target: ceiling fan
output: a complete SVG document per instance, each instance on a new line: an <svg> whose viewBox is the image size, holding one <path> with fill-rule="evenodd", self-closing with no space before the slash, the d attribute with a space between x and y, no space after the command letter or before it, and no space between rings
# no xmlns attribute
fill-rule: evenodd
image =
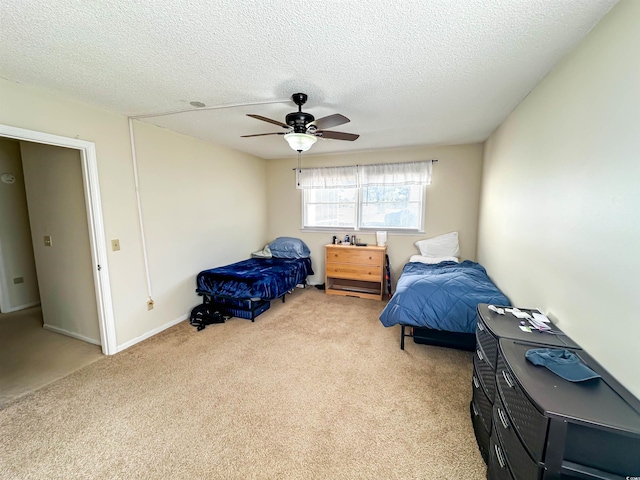
<svg viewBox="0 0 640 480"><path fill-rule="evenodd" d="M317 119L311 114L301 111L302 105L306 103L308 96L303 93L296 93L291 96L293 101L298 107L298 111L287 114L285 119L285 123L259 115L253 114L246 114L250 117L280 126L288 130L285 132L277 132L247 135L241 137L251 137L271 135L283 135L285 139L293 150L300 152L307 151L316 142L318 138L353 141L357 139L360 135L348 133L326 130L326 129L350 122L350 119L340 114L335 114Z"/></svg>

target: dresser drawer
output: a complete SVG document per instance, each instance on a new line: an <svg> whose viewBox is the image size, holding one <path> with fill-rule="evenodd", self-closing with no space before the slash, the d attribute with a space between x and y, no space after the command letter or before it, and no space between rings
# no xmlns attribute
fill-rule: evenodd
<svg viewBox="0 0 640 480"><path fill-rule="evenodd" d="M485 425L481 418L480 411L473 401L470 404L470 410L473 428L477 443L482 457L485 463L488 463L488 456L490 440L490 431L486 429Z"/></svg>
<svg viewBox="0 0 640 480"><path fill-rule="evenodd" d="M474 371L478 373L478 377L489 399L492 403L495 395L495 370L489 363L481 347L477 344L476 348L476 352L473 359L474 367Z"/></svg>
<svg viewBox="0 0 640 480"><path fill-rule="evenodd" d="M472 379L473 393L472 400L475 406L477 407L479 415L487 431L491 431L492 411L492 401L488 397L481 385L477 372L474 371Z"/></svg>
<svg viewBox="0 0 640 480"><path fill-rule="evenodd" d="M607 431L591 428L582 424L568 423L565 452L566 460L575 464L606 472L628 478L640 477L640 435L631 436L622 432Z"/></svg>
<svg viewBox="0 0 640 480"><path fill-rule="evenodd" d="M326 264L335 263L345 264L368 265L382 267L384 264L384 251L373 251L365 249L337 247L333 248L328 247L326 253Z"/></svg>
<svg viewBox="0 0 640 480"><path fill-rule="evenodd" d="M498 394L501 398L508 416L534 461L539 462L543 460L544 447L547 433L548 419L540 413L523 392L502 356L502 352L498 352L496 379Z"/></svg>
<svg viewBox="0 0 640 480"><path fill-rule="evenodd" d="M495 428L492 432L490 439L489 456L487 478L491 480L517 480L512 475L507 464L505 454L498 439Z"/></svg>
<svg viewBox="0 0 640 480"><path fill-rule="evenodd" d="M488 329L478 313L478 318L476 332L477 343L480 345L490 365L495 369L497 353L497 346L498 340Z"/></svg>
<svg viewBox="0 0 640 480"><path fill-rule="evenodd" d="M342 278L365 281L380 281L382 276L382 271L380 268L358 265L336 264L326 264L326 277Z"/></svg>
<svg viewBox="0 0 640 480"><path fill-rule="evenodd" d="M500 395L496 395L493 408L493 428L497 431L497 435L501 447L513 476L519 480L539 480L541 476L542 471L536 463L531 458L515 432L513 425L500 398Z"/></svg>

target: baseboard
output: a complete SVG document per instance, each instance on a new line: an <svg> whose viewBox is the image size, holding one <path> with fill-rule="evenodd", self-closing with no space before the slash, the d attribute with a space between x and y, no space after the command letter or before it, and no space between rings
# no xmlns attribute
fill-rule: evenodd
<svg viewBox="0 0 640 480"><path fill-rule="evenodd" d="M33 302L8 308L7 310L1 313L9 313L29 308L41 305L39 301L35 301L37 302Z"/></svg>
<svg viewBox="0 0 640 480"><path fill-rule="evenodd" d="M117 352L120 352L134 345L155 335L185 320L189 318L187 314L186 316L182 316L161 326L146 333L129 341L122 344L117 347Z"/></svg>
<svg viewBox="0 0 640 480"><path fill-rule="evenodd" d="M44 329L68 336L89 343L96 345L101 346L101 341L97 340L81 335L77 333L73 332L54 326L45 323L43 326Z"/></svg>

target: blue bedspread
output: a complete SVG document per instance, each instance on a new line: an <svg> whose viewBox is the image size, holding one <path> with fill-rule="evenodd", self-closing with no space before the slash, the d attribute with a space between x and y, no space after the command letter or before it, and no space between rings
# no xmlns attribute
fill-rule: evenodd
<svg viewBox="0 0 640 480"><path fill-rule="evenodd" d="M212 295L232 297L239 299L259 298L266 300L272 300L280 297L294 288L298 284L304 284L307 276L313 274L310 258L291 259L277 258L253 258L239 262L203 271L197 275L197 290Z"/></svg>
<svg viewBox="0 0 640 480"><path fill-rule="evenodd" d="M509 306L509 302L505 295L494 285L481 265L468 260L460 263L448 261L435 264L427 264L411 262L406 264L398 281L395 293L380 315L380 320L386 327L401 324L454 332L474 333L476 328L476 306L481 303Z"/></svg>

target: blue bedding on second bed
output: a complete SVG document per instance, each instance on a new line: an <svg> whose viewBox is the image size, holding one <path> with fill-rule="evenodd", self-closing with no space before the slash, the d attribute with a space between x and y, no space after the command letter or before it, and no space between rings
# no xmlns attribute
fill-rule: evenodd
<svg viewBox="0 0 640 480"><path fill-rule="evenodd" d="M461 263L448 261L435 264L427 264L412 262L406 264L398 281L395 293L380 315L380 321L387 327L398 324L402 324L454 332L474 333L476 328L476 308L479 303L485 303L506 306L511 305L505 295L494 285L481 265L468 260Z"/></svg>
<svg viewBox="0 0 640 480"><path fill-rule="evenodd" d="M298 284L304 284L307 276L313 274L310 258L291 259L287 258L253 258L239 262L203 271L197 275L197 287L198 291L215 296L233 297L239 299L259 298L265 300L272 300L280 297L294 288Z"/></svg>

